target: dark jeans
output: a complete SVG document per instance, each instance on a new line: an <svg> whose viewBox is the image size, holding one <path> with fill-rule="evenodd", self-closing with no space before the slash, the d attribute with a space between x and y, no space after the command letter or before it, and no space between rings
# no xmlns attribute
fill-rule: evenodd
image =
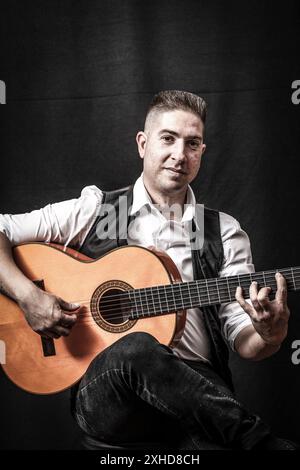
<svg viewBox="0 0 300 470"><path fill-rule="evenodd" d="M170 348L161 344L152 336L146 333L132 333L120 339L97 356L93 361L79 384L74 413L79 424L85 433L107 443L122 446L150 446L154 443L163 443L166 447L199 449L208 448L233 448L250 449L269 434L269 428L255 415L250 415L212 368L204 362L184 361L175 356Z"/></svg>

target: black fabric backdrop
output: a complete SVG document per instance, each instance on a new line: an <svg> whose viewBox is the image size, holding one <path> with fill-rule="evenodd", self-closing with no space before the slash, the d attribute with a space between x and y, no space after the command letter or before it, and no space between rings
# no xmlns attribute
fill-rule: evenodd
<svg viewBox="0 0 300 470"><path fill-rule="evenodd" d="M7 105L1 108L1 165L0 212L16 213L38 208L48 203L79 196L84 185L95 184L104 189L112 189L133 182L142 169L135 145L135 133L142 128L146 108L153 94L162 89L184 89L202 95L208 102L207 149L199 176L193 186L199 201L237 217L251 238L256 270L300 265L298 214L299 196L299 127L300 107L292 103L292 82L300 78L299 51L299 1L286 1L279 7L270 1L230 2L185 0L181 1L164 0L138 1L107 0L55 1L3 2L0 13L1 34L0 79L5 81L7 89ZM298 396L300 391L300 367L291 363L292 341L300 338L300 297L293 292L289 297L291 315L289 335L280 352L271 358L258 363L250 363L233 356L231 363L238 395L252 411L258 412L273 428L276 433L300 441ZM45 397L27 394L13 385L0 371L1 398L0 405L1 427L0 445L2 449L67 449L76 447L78 431L69 413L68 393Z"/></svg>

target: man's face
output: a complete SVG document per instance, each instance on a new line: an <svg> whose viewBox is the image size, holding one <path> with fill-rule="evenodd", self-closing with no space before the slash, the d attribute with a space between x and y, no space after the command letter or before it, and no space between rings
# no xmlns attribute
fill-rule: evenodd
<svg viewBox="0 0 300 470"><path fill-rule="evenodd" d="M204 127L200 118L191 112L180 110L164 111L155 113L148 128L143 132L137 133L137 140L140 157L144 160L143 170L144 174L144 181L148 188L165 195L175 195L186 190L187 186L196 176L200 168L201 158L206 146L203 143L203 135Z"/></svg>

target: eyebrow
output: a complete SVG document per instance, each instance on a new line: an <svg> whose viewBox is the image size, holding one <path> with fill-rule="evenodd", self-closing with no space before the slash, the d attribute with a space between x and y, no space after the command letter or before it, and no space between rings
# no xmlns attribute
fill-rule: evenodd
<svg viewBox="0 0 300 470"><path fill-rule="evenodd" d="M177 137L179 137L179 134L176 132L168 129L164 129L160 131L159 130L159 135L160 135L164 133L168 133ZM196 135L190 135L192 136L188 136L187 139L200 139L198 140L202 141L202 136Z"/></svg>

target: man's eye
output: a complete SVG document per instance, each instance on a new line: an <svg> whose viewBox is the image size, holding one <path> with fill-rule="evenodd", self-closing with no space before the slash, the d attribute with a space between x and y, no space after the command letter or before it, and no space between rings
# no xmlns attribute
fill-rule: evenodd
<svg viewBox="0 0 300 470"><path fill-rule="evenodd" d="M174 137L172 136L163 136L162 139L167 143L172 143L174 141Z"/></svg>
<svg viewBox="0 0 300 470"><path fill-rule="evenodd" d="M200 143L197 141L191 141L189 142L190 146L194 149L197 149L199 147Z"/></svg>

